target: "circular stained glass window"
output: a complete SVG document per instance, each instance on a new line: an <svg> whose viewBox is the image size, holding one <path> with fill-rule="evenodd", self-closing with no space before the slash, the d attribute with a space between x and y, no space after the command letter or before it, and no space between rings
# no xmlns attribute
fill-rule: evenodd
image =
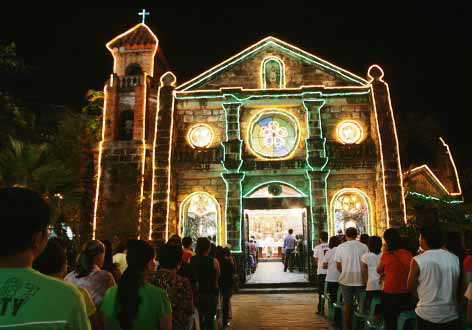
<svg viewBox="0 0 472 330"><path fill-rule="evenodd" d="M354 121L342 121L337 127L337 135L340 141L345 144L355 144L360 142L362 138L362 129L360 125L356 122Z"/></svg>
<svg viewBox="0 0 472 330"><path fill-rule="evenodd" d="M262 157L271 158L278 158L286 156L295 148L298 140L298 130L296 120L287 114L279 112L266 112L256 117L253 121L250 127L250 132L251 134L249 138L251 147L254 152Z"/></svg>
<svg viewBox="0 0 472 330"><path fill-rule="evenodd" d="M214 137L213 131L211 127L205 124L199 124L194 126L189 130L188 135L188 139L190 143L193 148L206 148L210 146L213 140L213 135Z"/></svg>

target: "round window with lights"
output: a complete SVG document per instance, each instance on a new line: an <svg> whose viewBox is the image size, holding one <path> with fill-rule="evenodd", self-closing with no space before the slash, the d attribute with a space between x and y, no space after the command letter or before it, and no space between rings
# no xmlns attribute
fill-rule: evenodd
<svg viewBox="0 0 472 330"><path fill-rule="evenodd" d="M208 148L213 141L214 136L213 129L209 125L203 124L197 124L190 129L188 133L188 140L192 148Z"/></svg>
<svg viewBox="0 0 472 330"><path fill-rule="evenodd" d="M336 131L338 139L344 144L357 144L362 140L363 136L363 132L360 124L354 121L344 121L337 125Z"/></svg>
<svg viewBox="0 0 472 330"><path fill-rule="evenodd" d="M269 111L257 115L252 121L249 130L249 134L248 138L252 151L259 156L263 158L274 159L279 159L289 156L297 146L299 138L298 126L295 118L288 114L283 112Z"/></svg>

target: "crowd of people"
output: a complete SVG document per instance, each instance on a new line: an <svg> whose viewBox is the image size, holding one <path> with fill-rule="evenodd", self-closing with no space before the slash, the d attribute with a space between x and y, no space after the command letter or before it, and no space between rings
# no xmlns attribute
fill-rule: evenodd
<svg viewBox="0 0 472 330"><path fill-rule="evenodd" d="M472 255L467 256L463 241L458 233L443 234L440 229L425 226L419 230L419 250L413 251L401 236L398 229L390 228L383 233L383 237L363 235L358 238L357 228L347 228L344 234L328 238L326 231L320 234L320 244L315 247L314 256L317 267L319 296L324 295L325 281L330 303L337 302L339 289L342 297L343 314L336 314L334 320L335 328L351 329L353 322L352 316L354 303L359 304L361 295L365 293L365 305L367 310L374 297L381 301L374 311L376 320L382 320L385 330L397 330L397 319L403 311L414 311L416 317L415 324L418 330L429 329L453 330L462 329L463 323L460 316L464 314L470 323L472 319ZM318 314L323 310L318 304Z"/></svg>
<svg viewBox="0 0 472 330"><path fill-rule="evenodd" d="M83 329L129 330L134 329L165 329L184 330L225 328L229 323L231 312L231 298L236 267L234 259L228 247L216 246L203 236L193 243L192 238L174 235L164 244L154 244L145 240L130 239L126 243L91 240L84 244L77 258L69 260L64 242L56 238L49 238L49 227L50 211L48 205L39 194L24 188L7 188L0 190L0 206L4 219L4 229L0 234L0 328ZM221 306L221 317L217 317L217 306Z"/></svg>

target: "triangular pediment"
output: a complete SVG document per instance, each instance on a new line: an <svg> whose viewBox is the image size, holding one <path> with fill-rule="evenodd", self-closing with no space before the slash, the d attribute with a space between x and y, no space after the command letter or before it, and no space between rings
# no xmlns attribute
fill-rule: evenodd
<svg viewBox="0 0 472 330"><path fill-rule="evenodd" d="M444 184L440 180L434 173L427 165L422 165L407 172L405 175L406 186L407 190L413 192L441 199L442 198L457 198L461 196L461 192L448 191Z"/></svg>
<svg viewBox="0 0 472 330"><path fill-rule="evenodd" d="M230 58L177 87L177 91L184 91L238 87L249 89L257 89L264 88L261 76L262 64L268 57L280 60L284 68L284 88L297 88L303 86L319 85L330 86L361 86L369 84L366 80L352 73L314 55L274 37L267 37Z"/></svg>

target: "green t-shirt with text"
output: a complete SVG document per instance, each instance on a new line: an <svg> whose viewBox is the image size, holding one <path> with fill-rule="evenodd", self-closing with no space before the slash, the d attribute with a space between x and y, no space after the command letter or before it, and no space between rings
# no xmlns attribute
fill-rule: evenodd
<svg viewBox="0 0 472 330"><path fill-rule="evenodd" d="M44 275L30 268L0 268L0 329L6 329L57 330L82 329L87 330L91 329L89 320L87 316L83 297L77 288L58 279Z"/></svg>
<svg viewBox="0 0 472 330"><path fill-rule="evenodd" d="M171 313L171 305L166 292L162 289L149 284L146 284L139 289L140 302L137 315L134 321L134 325L133 329L145 330L150 329L159 329L160 320ZM116 286L107 290L106 294L100 309L104 319L105 327L108 330L120 330L121 328L117 319L117 315L119 311L119 307L116 300L118 288Z"/></svg>

